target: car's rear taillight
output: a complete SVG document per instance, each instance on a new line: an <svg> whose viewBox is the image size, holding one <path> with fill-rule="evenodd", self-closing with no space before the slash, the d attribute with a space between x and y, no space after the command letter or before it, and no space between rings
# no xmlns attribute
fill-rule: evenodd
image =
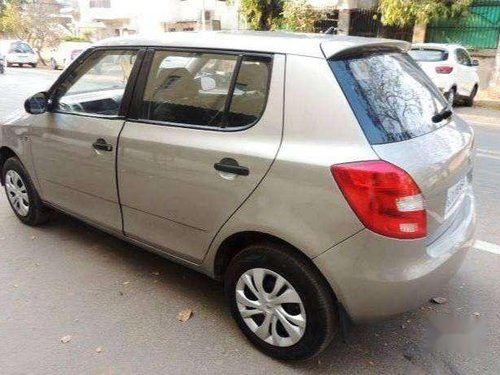
<svg viewBox="0 0 500 375"><path fill-rule="evenodd" d="M335 165L331 166L331 172L334 178L349 204L362 223L369 229L384 236L401 239L414 239L426 237L427 232L426 213L423 196L420 189L410 175L399 167L384 161L365 161Z"/></svg>
<svg viewBox="0 0 500 375"><path fill-rule="evenodd" d="M436 73L441 74L449 74L453 71L453 67L451 66L436 66L435 69Z"/></svg>

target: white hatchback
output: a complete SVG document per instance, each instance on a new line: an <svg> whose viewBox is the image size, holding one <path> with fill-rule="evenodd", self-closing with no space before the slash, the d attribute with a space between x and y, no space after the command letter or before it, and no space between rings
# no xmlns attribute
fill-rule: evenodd
<svg viewBox="0 0 500 375"><path fill-rule="evenodd" d="M23 41L19 40L0 40L0 55L3 55L5 60L4 64L7 66L18 65L18 66L29 65L34 68L36 68L38 62L38 58L36 54L32 48L29 44Z"/></svg>
<svg viewBox="0 0 500 375"><path fill-rule="evenodd" d="M409 53L417 62L441 91L443 92L451 104L456 103L458 99L463 102L466 106L472 106L475 97L479 88L479 77L477 72L478 60L472 60L469 54L465 48L459 45L451 44L444 44L424 43L422 44L413 44Z"/></svg>

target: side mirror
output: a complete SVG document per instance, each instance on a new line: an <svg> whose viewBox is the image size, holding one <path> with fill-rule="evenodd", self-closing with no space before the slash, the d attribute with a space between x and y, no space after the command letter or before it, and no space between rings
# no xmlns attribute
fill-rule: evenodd
<svg viewBox="0 0 500 375"><path fill-rule="evenodd" d="M210 91L215 89L216 87L216 80L211 77L205 76L201 78L201 87L203 91Z"/></svg>
<svg viewBox="0 0 500 375"><path fill-rule="evenodd" d="M27 113L34 114L41 114L47 111L48 107L48 94L45 92L40 92L30 97L25 101L24 106Z"/></svg>
<svg viewBox="0 0 500 375"><path fill-rule="evenodd" d="M479 60L475 60L477 59L473 60L472 61L471 66L479 66Z"/></svg>

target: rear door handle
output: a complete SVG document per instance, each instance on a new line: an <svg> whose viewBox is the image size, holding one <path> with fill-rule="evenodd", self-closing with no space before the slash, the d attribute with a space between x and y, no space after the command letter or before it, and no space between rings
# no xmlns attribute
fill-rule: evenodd
<svg viewBox="0 0 500 375"><path fill-rule="evenodd" d="M101 151L111 152L113 149L113 145L110 144L105 140L101 138L100 138L96 140L92 145L94 149Z"/></svg>
<svg viewBox="0 0 500 375"><path fill-rule="evenodd" d="M235 174L237 175L248 176L250 172L248 167L240 166L236 160L229 158L224 158L219 162L214 164L214 168L219 171L224 172Z"/></svg>

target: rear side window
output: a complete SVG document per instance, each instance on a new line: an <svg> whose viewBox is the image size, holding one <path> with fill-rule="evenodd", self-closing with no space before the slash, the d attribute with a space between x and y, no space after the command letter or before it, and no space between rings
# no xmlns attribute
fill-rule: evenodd
<svg viewBox="0 0 500 375"><path fill-rule="evenodd" d="M408 53L414 60L419 61L431 62L446 61L449 55L447 51L434 49L411 49Z"/></svg>
<svg viewBox="0 0 500 375"><path fill-rule="evenodd" d="M371 144L381 144L402 141L423 135L437 129L442 123L433 123L432 116L442 111L447 105L446 101L424 72L419 68L415 61L406 54L395 52L375 53L329 61L330 65L354 112L366 136Z"/></svg>
<svg viewBox="0 0 500 375"><path fill-rule="evenodd" d="M238 55L188 52L157 51L154 56L143 97L140 114L141 119L163 122L173 124L215 127L240 127L250 125L258 120L264 109L267 97L271 61L271 57L236 56Z"/></svg>
<svg viewBox="0 0 500 375"><path fill-rule="evenodd" d="M455 53L456 53L456 58L459 64L469 66L471 66L471 59L467 52L465 50L461 49L457 49Z"/></svg>

